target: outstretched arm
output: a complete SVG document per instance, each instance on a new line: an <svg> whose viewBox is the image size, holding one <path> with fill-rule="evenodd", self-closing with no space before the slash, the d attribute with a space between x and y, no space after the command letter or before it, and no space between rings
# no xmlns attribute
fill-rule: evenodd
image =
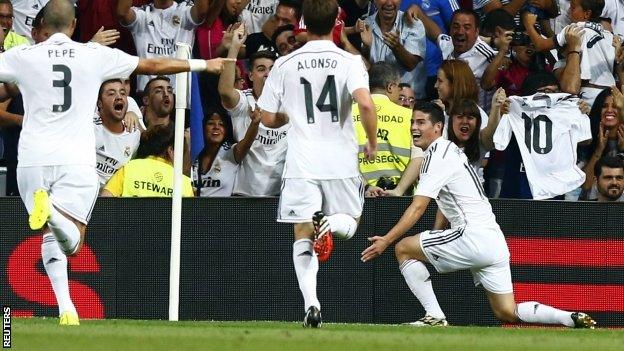
<svg viewBox="0 0 624 351"><path fill-rule="evenodd" d="M166 75L184 72L195 71L205 71L209 73L218 74L222 71L225 63L235 61L235 59L223 58L218 58L207 60L185 60L173 59L161 57L162 58L151 58L153 59L140 58L138 65L134 72L137 74L161 74Z"/></svg>

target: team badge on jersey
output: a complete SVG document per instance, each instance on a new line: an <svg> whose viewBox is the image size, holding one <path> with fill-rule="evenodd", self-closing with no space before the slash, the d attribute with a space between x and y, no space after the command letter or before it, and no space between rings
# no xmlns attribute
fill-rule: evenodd
<svg viewBox="0 0 624 351"><path fill-rule="evenodd" d="M124 154L126 157L130 157L131 155L131 148L128 146L126 146L124 150Z"/></svg>
<svg viewBox="0 0 624 351"><path fill-rule="evenodd" d="M174 15L172 18L172 22L175 26L179 26L181 22L180 17L178 15Z"/></svg>
<svg viewBox="0 0 624 351"><path fill-rule="evenodd" d="M161 182L163 179L163 174L161 172L157 172L154 174L154 178L157 182Z"/></svg>

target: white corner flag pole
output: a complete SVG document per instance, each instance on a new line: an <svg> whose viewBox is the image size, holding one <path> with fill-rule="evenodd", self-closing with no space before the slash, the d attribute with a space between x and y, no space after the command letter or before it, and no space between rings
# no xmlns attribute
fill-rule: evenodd
<svg viewBox="0 0 624 351"><path fill-rule="evenodd" d="M181 232L182 196L182 177L184 142L184 131L185 111L189 108L190 90L190 72L176 74L175 129L174 156L174 171L172 204L171 227L170 279L169 286L169 321L178 321L179 315L179 292L180 270ZM183 43L177 43L178 49L177 48L176 58L186 60L190 58L190 45Z"/></svg>

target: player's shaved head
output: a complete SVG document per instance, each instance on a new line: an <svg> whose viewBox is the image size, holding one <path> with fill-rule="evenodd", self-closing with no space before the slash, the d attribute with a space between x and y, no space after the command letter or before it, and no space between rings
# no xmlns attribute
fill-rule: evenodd
<svg viewBox="0 0 624 351"><path fill-rule="evenodd" d="M75 12L74 7L69 0L50 0L44 7L43 19L42 21L44 26L53 31L64 31L70 28L74 25L75 17Z"/></svg>

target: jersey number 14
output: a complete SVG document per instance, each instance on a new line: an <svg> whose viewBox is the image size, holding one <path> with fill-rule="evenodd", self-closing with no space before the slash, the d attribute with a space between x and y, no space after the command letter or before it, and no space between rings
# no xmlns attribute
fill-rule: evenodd
<svg viewBox="0 0 624 351"><path fill-rule="evenodd" d="M337 95L334 75L328 75L326 79L321 92L315 104L318 109L322 112L331 112L331 122L339 122L337 100ZM307 119L308 124L312 124L315 123L313 98L312 95L312 87L309 81L302 77L301 76L300 82L304 87L305 102ZM329 103L326 102L329 96Z"/></svg>
<svg viewBox="0 0 624 351"><path fill-rule="evenodd" d="M539 154L546 154L550 152L553 146L552 133L553 124L551 119L544 115L539 115L532 120L526 113L522 113L522 119L524 120L525 132L525 144L530 153L532 149ZM542 125L545 129L544 131L545 137L543 144L541 139L542 135Z"/></svg>

